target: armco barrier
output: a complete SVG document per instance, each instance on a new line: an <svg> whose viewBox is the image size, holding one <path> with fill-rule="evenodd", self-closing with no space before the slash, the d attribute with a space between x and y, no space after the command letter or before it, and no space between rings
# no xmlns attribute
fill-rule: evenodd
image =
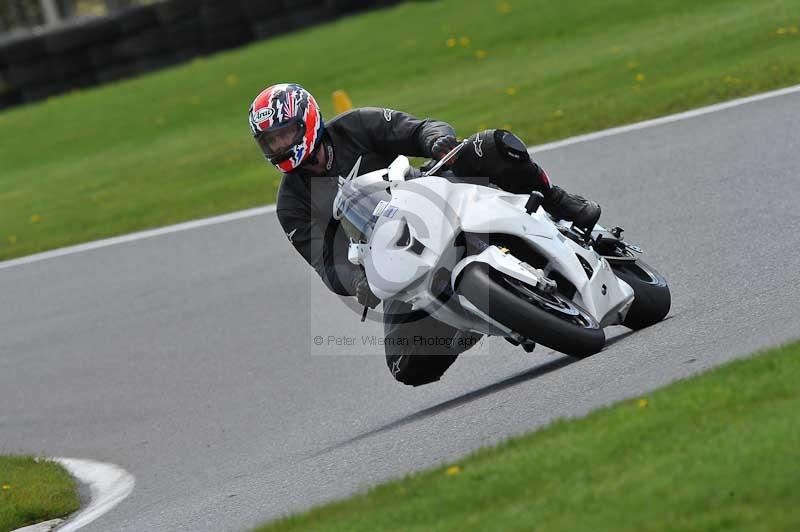
<svg viewBox="0 0 800 532"><path fill-rule="evenodd" d="M0 40L0 109L45 98L69 90L118 80L172 65L198 56L236 47L254 40L265 39L323 22L356 11L396 4L401 0L165 0L152 4L132 8L111 16L76 20L50 31Z"/></svg>

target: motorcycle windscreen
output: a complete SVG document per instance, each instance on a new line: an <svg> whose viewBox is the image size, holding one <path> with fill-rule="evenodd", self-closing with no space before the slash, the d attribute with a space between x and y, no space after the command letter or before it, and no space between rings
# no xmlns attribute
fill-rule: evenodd
<svg viewBox="0 0 800 532"><path fill-rule="evenodd" d="M368 242L378 219L385 206L391 201L391 195L386 189L386 183L382 182L365 184L358 179L353 179L342 184L334 203L334 217L340 221L348 237L357 242Z"/></svg>

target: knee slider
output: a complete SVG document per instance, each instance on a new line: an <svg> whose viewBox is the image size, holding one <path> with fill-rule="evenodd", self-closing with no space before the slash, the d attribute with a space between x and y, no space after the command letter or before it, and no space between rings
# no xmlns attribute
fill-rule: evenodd
<svg viewBox="0 0 800 532"><path fill-rule="evenodd" d="M518 137L509 131L501 129L497 129L494 133L494 138L497 149L504 157L513 161L522 162L530 161L530 155L524 142Z"/></svg>

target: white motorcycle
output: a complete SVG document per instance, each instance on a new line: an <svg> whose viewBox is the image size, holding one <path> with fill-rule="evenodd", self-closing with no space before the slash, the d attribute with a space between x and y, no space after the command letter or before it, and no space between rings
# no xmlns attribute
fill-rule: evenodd
<svg viewBox="0 0 800 532"><path fill-rule="evenodd" d="M340 178L339 191L334 202L334 217L340 220L350 240L349 261L364 267L372 292L382 300L399 299L462 331L502 336L530 351L536 342L573 357L586 357L601 351L605 344L603 327L620 324L636 330L661 321L669 311L671 300L666 280L638 257L641 249L624 241L619 228L607 230L597 225L591 233L584 233L567 222L554 219L541 208L542 194L513 194L487 186L459 183L434 175L462 147L462 143L425 174L410 165L408 158L400 156L386 169L357 176L360 160L346 178Z"/></svg>

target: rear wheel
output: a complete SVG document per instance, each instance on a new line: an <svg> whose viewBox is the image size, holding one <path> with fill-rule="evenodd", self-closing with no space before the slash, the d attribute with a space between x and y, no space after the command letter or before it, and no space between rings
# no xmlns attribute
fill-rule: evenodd
<svg viewBox="0 0 800 532"><path fill-rule="evenodd" d="M558 293L549 294L494 269L482 262L474 262L466 267L460 277L456 291L467 299L480 310L500 323L526 338L568 355L583 358L599 352L605 346L605 336L596 319L587 311L569 299Z"/></svg>
<svg viewBox="0 0 800 532"><path fill-rule="evenodd" d="M638 259L621 262L609 261L613 271L621 279L630 285L634 291L634 300L622 324L627 327L636 330L641 329L662 321L668 313L671 305L671 295L666 279L644 261ZM626 250L629 257L634 256Z"/></svg>

